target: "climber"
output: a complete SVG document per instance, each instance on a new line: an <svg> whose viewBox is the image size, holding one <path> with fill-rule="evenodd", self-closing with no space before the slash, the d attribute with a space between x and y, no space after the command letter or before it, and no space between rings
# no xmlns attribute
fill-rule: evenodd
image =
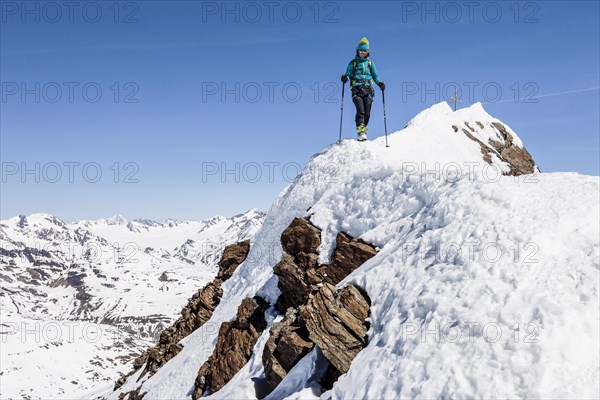
<svg viewBox="0 0 600 400"><path fill-rule="evenodd" d="M369 59L369 43L366 37L363 37L358 44L355 57L348 65L346 73L341 76L341 80L344 85L349 79L352 95L352 99L356 109L356 114L355 118L357 133L357 141L363 141L367 140L367 130L372 102L374 97L373 82L377 84L383 92L385 89L385 84L379 77L373 61Z"/></svg>

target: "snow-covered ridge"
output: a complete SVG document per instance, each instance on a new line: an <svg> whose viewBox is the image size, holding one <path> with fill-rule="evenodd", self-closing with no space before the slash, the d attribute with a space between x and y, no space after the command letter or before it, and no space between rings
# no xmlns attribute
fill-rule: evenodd
<svg viewBox="0 0 600 400"><path fill-rule="evenodd" d="M379 252L337 286L353 283L364 289L372 300L368 343L330 392L321 393L316 374L319 355L313 351L294 367L276 390L278 398L559 398L598 398L600 363L598 294L600 179L569 173L502 176L512 169L502 154L489 150L489 160L482 151L490 142L504 140L494 119L479 104L454 112L445 104L436 105L418 115L402 130L389 135L389 149L382 138L363 143L347 140L327 148L310 159L302 174L280 193L266 216L265 223L252 239L248 258L222 286L223 296L210 321L180 342L184 349L148 379L135 374L116 392L100 387L94 394L117 400L120 393L137 389L149 399L190 398L199 369L212 353L220 324L233 319L243 298L259 295L274 305L279 293L272 266L283 256L281 247L275 246L273 257L259 257L264 243L278 243L281 233L295 217L308 217L321 231L320 263L328 260L337 232L344 231L379 247ZM254 381L263 377L262 351L269 334L268 328L257 342L251 361L213 398L256 398ZM521 139L504 123L515 147L524 148ZM272 309L266 313L269 325L280 318ZM447 174L450 165L455 173Z"/></svg>
<svg viewBox="0 0 600 400"><path fill-rule="evenodd" d="M440 102L425 110L416 115L406 126L417 126L430 125L433 123L448 123L460 125L467 121L471 123L478 121L490 124L494 122L503 123L498 119L493 117L486 112L481 103L476 103L468 107L453 111L446 102ZM486 141L490 138L498 140L495 134L494 136L493 131L487 131L485 135L476 135L481 140ZM515 138L514 142L518 147L523 147L523 143L518 137L512 129L508 128L508 130Z"/></svg>

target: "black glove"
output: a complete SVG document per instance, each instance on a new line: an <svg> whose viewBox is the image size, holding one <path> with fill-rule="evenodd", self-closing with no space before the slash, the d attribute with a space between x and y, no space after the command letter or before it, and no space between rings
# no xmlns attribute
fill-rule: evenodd
<svg viewBox="0 0 600 400"><path fill-rule="evenodd" d="M385 84L383 81L378 84L380 88L382 91L385 90Z"/></svg>
<svg viewBox="0 0 600 400"><path fill-rule="evenodd" d="M346 83L348 80L347 76L344 73L341 77L341 81L344 83Z"/></svg>

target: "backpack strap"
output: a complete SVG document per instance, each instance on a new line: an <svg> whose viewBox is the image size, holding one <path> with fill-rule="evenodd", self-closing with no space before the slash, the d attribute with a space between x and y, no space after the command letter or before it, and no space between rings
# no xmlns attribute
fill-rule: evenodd
<svg viewBox="0 0 600 400"><path fill-rule="evenodd" d="M356 81L355 79L354 79L357 66L356 58L352 60L353 66L352 76L351 78L350 87L352 87ZM368 60L369 70L371 73L372 76L372 60ZM374 81L373 80L369 80L371 87L374 83Z"/></svg>

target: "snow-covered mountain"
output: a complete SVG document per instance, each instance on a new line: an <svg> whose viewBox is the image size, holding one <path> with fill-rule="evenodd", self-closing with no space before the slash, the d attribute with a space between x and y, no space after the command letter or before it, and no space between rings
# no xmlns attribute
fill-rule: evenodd
<svg viewBox="0 0 600 400"><path fill-rule="evenodd" d="M251 240L248 256L222 285L222 299L205 323L178 343L184 347L153 374L144 373L144 365L115 390L109 385L87 392L86 398L98 396L108 399L185 399L207 394L213 398L264 398L266 376L278 368L281 380L268 399L320 398L599 398L599 196L600 178L569 173L541 173L511 127L488 115L480 104L453 112L444 102L421 112L402 130L390 135L387 149L383 137L363 144L350 140L330 146L311 159L300 176L280 193L266 216L265 223ZM334 350L347 336L325 338L319 335L363 330L367 333L353 338L362 344L346 371ZM330 323L356 321L355 325L331 326L313 317L319 299L329 301L331 312L341 312ZM350 263L356 264L345 278L331 286L331 276ZM273 257L256 257L266 243L273 244ZM359 250L368 255L354 263L352 256ZM342 375L329 374L333 365ZM272 335L290 340L270 340ZM299 289L296 298L286 298ZM277 353L273 348L291 350Z"/></svg>
<svg viewBox="0 0 600 400"><path fill-rule="evenodd" d="M225 246L250 238L263 223L264 213L253 210L228 218L219 216L203 221L184 221L168 220L163 223L149 220L130 221L119 215L107 219L66 223L48 213L16 217L0 221L1 282L0 297L1 320L0 325L1 355L0 394L2 398L74 398L78 392L88 390L99 382L113 382L130 368L128 363L156 341L160 333L176 319L187 299L214 277L217 271L217 262Z"/></svg>

